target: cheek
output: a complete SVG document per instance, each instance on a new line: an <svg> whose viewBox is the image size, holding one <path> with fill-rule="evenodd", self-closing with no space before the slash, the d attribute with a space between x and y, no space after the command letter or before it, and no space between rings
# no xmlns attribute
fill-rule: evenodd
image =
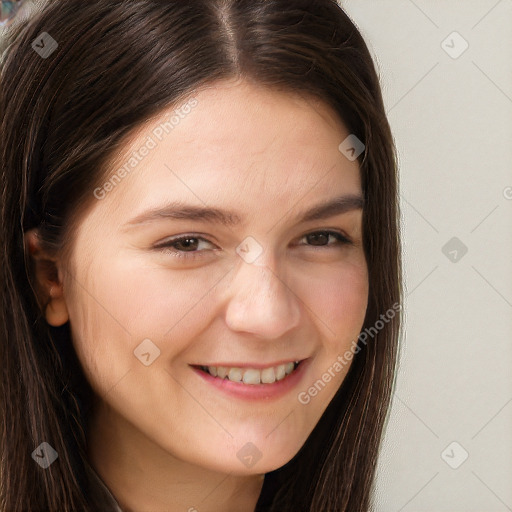
<svg viewBox="0 0 512 512"><path fill-rule="evenodd" d="M215 293L215 285L222 276L222 272L197 269L180 271L155 264L150 266L145 262L119 258L120 263L116 272L108 277L111 286L104 292L108 301L118 301L118 320L131 332L134 339L149 338L160 344L160 349L169 344L168 340L172 339L172 347L166 347L176 353L186 346L186 340L194 333L201 329L207 320L209 308Z"/></svg>
<svg viewBox="0 0 512 512"><path fill-rule="evenodd" d="M77 351L88 366L102 370L98 373L105 374L111 382L131 368L137 368L141 365L134 355L134 350L146 339L150 339L160 350L160 361L177 355L188 346L190 340L203 326L208 317L206 310L211 302L207 293L219 279L211 273L198 272L195 276L189 272L172 271L156 265L149 266L136 258L118 256L109 260L106 255L102 255L101 261L88 266L87 272L76 278L82 285L73 290L73 295L67 297L73 336Z"/></svg>
<svg viewBox="0 0 512 512"><path fill-rule="evenodd" d="M297 395L298 402L304 407L310 431L312 430L342 384L353 361L353 349L363 326L368 302L368 277L366 263L361 259L359 264L339 266L321 274L303 284L305 303L316 326L323 334L315 363L312 368L312 376L299 391Z"/></svg>
<svg viewBox="0 0 512 512"><path fill-rule="evenodd" d="M126 313L136 311L138 299L137 295L123 293L122 289L116 288L117 283L111 279L112 274L107 274L89 267L86 274L76 273L76 284L65 297L68 308L73 344L79 360L90 384L96 392L102 395L122 378L133 363L134 338L130 326L126 324Z"/></svg>
<svg viewBox="0 0 512 512"><path fill-rule="evenodd" d="M324 339L336 349L344 346L358 335L363 324L368 301L368 278L365 262L359 264L340 266L326 270L314 277L309 276L302 284L304 301L307 306L314 321L325 335Z"/></svg>

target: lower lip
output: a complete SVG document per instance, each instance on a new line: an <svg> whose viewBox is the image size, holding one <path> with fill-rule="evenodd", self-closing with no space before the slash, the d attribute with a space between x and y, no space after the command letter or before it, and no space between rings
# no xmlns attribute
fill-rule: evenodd
<svg viewBox="0 0 512 512"><path fill-rule="evenodd" d="M240 398L248 400L273 400L281 397L297 386L302 379L310 363L311 359L307 359L302 361L294 371L283 379L270 384L258 384L256 385L233 382L228 379L221 379L213 376L197 368L191 368L204 380L221 391L232 397Z"/></svg>

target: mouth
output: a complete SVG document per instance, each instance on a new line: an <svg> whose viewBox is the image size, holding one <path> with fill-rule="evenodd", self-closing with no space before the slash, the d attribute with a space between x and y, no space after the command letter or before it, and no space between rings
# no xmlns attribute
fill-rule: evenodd
<svg viewBox="0 0 512 512"><path fill-rule="evenodd" d="M191 365L196 369L220 381L229 381L234 383L243 384L250 386L267 386L287 379L290 375L294 374L301 365L304 360L299 360L295 361L290 361L283 364L258 368L253 367L227 366L217 366Z"/></svg>

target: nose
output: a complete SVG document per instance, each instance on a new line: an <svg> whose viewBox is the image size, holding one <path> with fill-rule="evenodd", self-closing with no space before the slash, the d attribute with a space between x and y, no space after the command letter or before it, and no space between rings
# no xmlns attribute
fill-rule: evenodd
<svg viewBox="0 0 512 512"><path fill-rule="evenodd" d="M266 265L262 254L257 263L250 264L242 261L237 269L229 287L229 299L226 312L226 323L233 331L249 333L254 336L267 339L277 339L299 325L300 319L300 300L292 288L279 276L275 264Z"/></svg>

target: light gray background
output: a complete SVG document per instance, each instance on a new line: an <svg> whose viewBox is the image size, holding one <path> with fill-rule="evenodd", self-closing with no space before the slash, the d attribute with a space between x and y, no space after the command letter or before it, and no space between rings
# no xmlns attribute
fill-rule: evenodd
<svg viewBox="0 0 512 512"><path fill-rule="evenodd" d="M345 0L341 4L361 30L377 63L382 81L386 107L399 152L406 292L405 302L406 320L400 367L390 418L379 462L375 504L375 512L512 512L512 35L512 0ZM465 256L456 245L446 251L454 263L442 251L443 246L455 236L468 248ZM456 30L469 45L467 50L454 59L443 48L456 56L465 46L459 36L446 37ZM469 456L463 461L464 450Z"/></svg>
<svg viewBox="0 0 512 512"><path fill-rule="evenodd" d="M395 395L378 468L374 512L512 512L512 119L512 0L347 0L341 3L365 36L379 68L387 111L396 141L400 160L401 198L406 286L404 339ZM456 236L455 246L448 246L443 254L443 247ZM458 56L467 41L468 49Z"/></svg>

